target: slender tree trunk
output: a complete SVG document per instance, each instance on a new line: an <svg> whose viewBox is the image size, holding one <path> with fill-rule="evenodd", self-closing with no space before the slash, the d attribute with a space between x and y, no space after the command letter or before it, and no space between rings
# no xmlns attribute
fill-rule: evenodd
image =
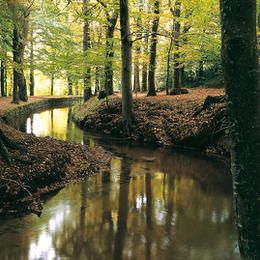
<svg viewBox="0 0 260 260"><path fill-rule="evenodd" d="M2 59L1 64L1 73L0 71L1 79L0 83L1 85L1 95L2 97L6 96L6 92L5 79L5 63Z"/></svg>
<svg viewBox="0 0 260 260"><path fill-rule="evenodd" d="M30 67L30 86L29 84L30 90L30 96L34 96L35 81L34 78L34 69L31 69Z"/></svg>
<svg viewBox="0 0 260 260"><path fill-rule="evenodd" d="M149 40L148 33L150 30L150 24L149 20L146 20L144 23L143 36L143 54L145 58L143 61L142 66L142 91L145 92L147 91L148 87L148 66L146 58L148 57L149 53L148 48L149 50ZM147 13L147 10L144 4L144 2L142 2L142 10L140 10L140 12Z"/></svg>
<svg viewBox="0 0 260 260"><path fill-rule="evenodd" d="M203 84L204 73L203 62L204 61L199 61L198 76L198 80L199 84Z"/></svg>
<svg viewBox="0 0 260 260"><path fill-rule="evenodd" d="M174 59L174 88L179 88L181 87L180 82L180 65L179 61L180 57L179 49L180 43L180 20L179 22L180 14L181 2L178 0L176 0L174 8L174 10L172 10L172 13L175 19L174 28L174 44L175 48Z"/></svg>
<svg viewBox="0 0 260 260"><path fill-rule="evenodd" d="M30 33L30 83L29 87L30 91L30 96L34 96L35 81L34 76L34 53L33 30L32 26L31 24Z"/></svg>
<svg viewBox="0 0 260 260"><path fill-rule="evenodd" d="M14 64L19 64L18 47L19 41L19 37L18 32L16 26L14 26L13 33L13 60ZM20 99L19 100L18 89L18 78L19 78L18 74L20 73L18 71L14 66L13 71L13 98L12 102L15 103L19 103Z"/></svg>
<svg viewBox="0 0 260 260"><path fill-rule="evenodd" d="M97 66L95 69L95 94L96 96L99 91L100 89L100 68Z"/></svg>
<svg viewBox="0 0 260 260"><path fill-rule="evenodd" d="M183 64L180 68L180 86L184 86L184 81L185 71L185 67Z"/></svg>
<svg viewBox="0 0 260 260"><path fill-rule="evenodd" d="M71 75L68 74L67 78L68 84L68 95L73 95L73 83Z"/></svg>
<svg viewBox="0 0 260 260"><path fill-rule="evenodd" d="M228 99L228 108L230 116L231 125L230 129L232 142L231 155L231 170L233 178L233 193L237 225L239 237L239 246L242 257L246 259L260 259L260 199L260 174L259 170L260 154L260 148L259 144L260 136L260 108L259 104L260 100L259 68L256 44L256 0L238 0L234 1L228 0L220 0L221 9L222 31L222 58L226 91Z"/></svg>
<svg viewBox="0 0 260 260"><path fill-rule="evenodd" d="M133 104L132 97L132 42L130 29L129 16L128 0L120 0L120 17L121 35L121 39L122 71L122 75L121 79L122 89L122 112L124 124L128 134L130 134L131 124L132 126L133 113L132 102Z"/></svg>
<svg viewBox="0 0 260 260"><path fill-rule="evenodd" d="M140 78L139 67L139 63L137 58L134 65L134 90L135 92L139 92L140 90ZM139 52L139 55L137 54L139 57L140 53ZM138 53L138 50L137 51Z"/></svg>
<svg viewBox="0 0 260 260"><path fill-rule="evenodd" d="M136 92L140 92L140 65L139 61L141 53L141 47L139 42L138 40L135 44L135 51L134 68L134 91ZM137 26L137 30L140 30L141 26L141 19L140 14L137 18L136 24ZM142 35L142 33L137 33L136 37L141 37ZM142 11L141 9L140 12Z"/></svg>
<svg viewBox="0 0 260 260"><path fill-rule="evenodd" d="M170 41L170 45L168 49L167 56L167 63L166 67L167 65L166 72L166 94L169 95L169 91L171 87L170 82L171 82L170 79L170 73L171 65L170 67L171 53L173 45L173 38L171 38Z"/></svg>
<svg viewBox="0 0 260 260"><path fill-rule="evenodd" d="M146 92L147 90L148 81L147 80L148 75L147 70L148 70L147 65L148 64L143 64L142 67L142 92Z"/></svg>
<svg viewBox="0 0 260 260"><path fill-rule="evenodd" d="M7 67L5 63L4 72L4 80L5 92L6 96L11 96L11 95L8 90L7 77L8 76L7 71ZM12 81L10 84L12 85Z"/></svg>
<svg viewBox="0 0 260 260"><path fill-rule="evenodd" d="M113 84L113 68L114 48L114 43L113 45L114 37L114 32L117 21L118 15L117 11L111 19L108 14L107 16L107 20L108 24L106 35L106 55L104 71L105 71L105 88L106 92L108 95L112 95L114 93Z"/></svg>
<svg viewBox="0 0 260 260"><path fill-rule="evenodd" d="M156 61L157 41L157 34L159 23L159 0L155 0L154 5L154 13L156 16L153 21L152 30L151 40L150 53L149 67L148 78L148 96L156 96L155 81L155 75Z"/></svg>
<svg viewBox="0 0 260 260"><path fill-rule="evenodd" d="M77 81L75 81L75 95L79 95L79 82Z"/></svg>
<svg viewBox="0 0 260 260"><path fill-rule="evenodd" d="M147 62L148 61L144 60L142 66L142 91L145 92L147 91L148 87L148 69ZM148 45L149 39L147 35L145 38L144 36L144 44L143 53L144 55L148 55Z"/></svg>
<svg viewBox="0 0 260 260"><path fill-rule="evenodd" d="M84 101L87 101L91 96L92 95L91 90L91 69L90 65L87 64L87 52L90 48L90 37L89 18L88 19L89 12L88 8L89 2L89 0L83 0L83 13L84 17L83 34L83 53L85 64L84 84Z"/></svg>
<svg viewBox="0 0 260 260"><path fill-rule="evenodd" d="M51 92L50 90L51 93L50 93L52 97L54 94L54 73L52 73L51 76L51 89L50 87Z"/></svg>

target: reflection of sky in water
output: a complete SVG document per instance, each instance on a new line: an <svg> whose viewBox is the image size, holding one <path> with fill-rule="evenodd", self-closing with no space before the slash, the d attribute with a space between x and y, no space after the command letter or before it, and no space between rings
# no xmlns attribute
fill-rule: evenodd
<svg viewBox="0 0 260 260"><path fill-rule="evenodd" d="M47 223L45 223L37 239L31 241L30 247L29 250L29 259L57 259L55 249L53 246L53 236L56 232L62 228L63 223L64 219L70 215L70 206L68 205L59 204L59 205L60 206L56 207L54 216L51 217Z"/></svg>
<svg viewBox="0 0 260 260"><path fill-rule="evenodd" d="M11 220L0 227L0 239L6 242L0 244L0 259L66 259L113 259L116 253L126 259L197 259L201 260L220 259L239 259L233 223L231 193L224 189L226 178L221 178L223 167L217 168L211 162L176 154L166 153L159 151L155 155L151 149L139 150L135 148L125 148L131 159L122 159L115 156L112 160L109 172L90 177L85 183L69 185L45 203L43 216L39 219L34 216L26 216L20 220ZM60 139L75 141L81 143L83 139L83 133L72 123L67 124L69 120L69 109L65 108L36 114L27 119L27 132L32 132L38 136L50 135ZM157 158L154 162L147 162L141 159L145 155ZM93 146L94 141L85 140ZM203 174L204 167L208 171ZM121 147L115 147L120 151Z"/></svg>
<svg viewBox="0 0 260 260"><path fill-rule="evenodd" d="M33 133L37 136L51 136L58 139L63 140L67 140L67 139L83 144L83 134L81 130L77 128L75 124L71 122L68 127L69 111L71 110L68 108L62 108L58 109L50 110L39 113L35 113L27 119L26 125L26 129L27 133Z"/></svg>

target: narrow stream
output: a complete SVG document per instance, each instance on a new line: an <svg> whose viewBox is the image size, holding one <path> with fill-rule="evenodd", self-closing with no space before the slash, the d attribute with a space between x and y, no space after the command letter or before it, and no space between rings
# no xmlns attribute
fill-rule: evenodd
<svg viewBox="0 0 260 260"><path fill-rule="evenodd" d="M0 221L0 259L95 259L99 260L106 259L161 259L181 259L185 260L192 259L204 260L217 259L240 259L237 246L237 241L233 218L231 191L231 181L228 168L224 163L195 155L156 149L132 146L105 139L94 137L80 130L71 120L71 108L57 108L34 114L26 119L21 118L14 127L39 136L50 136L63 140L87 144L94 148L97 143L116 152L111 162L110 171L92 176L82 183L69 185L55 195L46 198L43 213L40 219L33 214L20 218Z"/></svg>

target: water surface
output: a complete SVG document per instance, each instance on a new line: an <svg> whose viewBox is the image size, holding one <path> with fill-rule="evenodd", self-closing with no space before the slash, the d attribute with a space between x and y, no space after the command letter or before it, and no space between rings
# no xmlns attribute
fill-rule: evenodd
<svg viewBox="0 0 260 260"><path fill-rule="evenodd" d="M0 221L0 259L132 259L196 259L200 260L219 259L239 259L235 229L233 223L233 216L231 192L231 179L226 165L208 158L177 152L119 144L113 140L98 138L83 132L71 120L71 108L59 108L33 114L26 119L20 118L19 122L16 127L28 133L33 133L39 136L52 136L58 139L87 144L94 148L97 143L115 152L108 172L91 176L83 183L69 185L55 195L46 198L43 213L40 219L32 214L21 218Z"/></svg>

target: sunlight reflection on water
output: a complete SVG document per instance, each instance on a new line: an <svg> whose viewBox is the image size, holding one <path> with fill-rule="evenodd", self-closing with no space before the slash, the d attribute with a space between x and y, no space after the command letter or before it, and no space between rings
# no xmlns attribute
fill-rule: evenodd
<svg viewBox="0 0 260 260"><path fill-rule="evenodd" d="M0 259L142 259L239 259L235 229L233 223L233 216L230 177L224 164L211 160L181 153L137 147L131 147L97 139L93 139L76 127L71 120L70 108L61 108L34 114L25 121L21 128L40 136L49 135L64 140L80 143L84 142L94 147L97 142L110 149L116 150L121 156L114 156L111 162L109 171L98 174L89 178L83 183L69 185L54 196L46 198L43 214L40 219L32 215L5 221L0 224ZM150 163L143 159L144 156L157 158Z"/></svg>

